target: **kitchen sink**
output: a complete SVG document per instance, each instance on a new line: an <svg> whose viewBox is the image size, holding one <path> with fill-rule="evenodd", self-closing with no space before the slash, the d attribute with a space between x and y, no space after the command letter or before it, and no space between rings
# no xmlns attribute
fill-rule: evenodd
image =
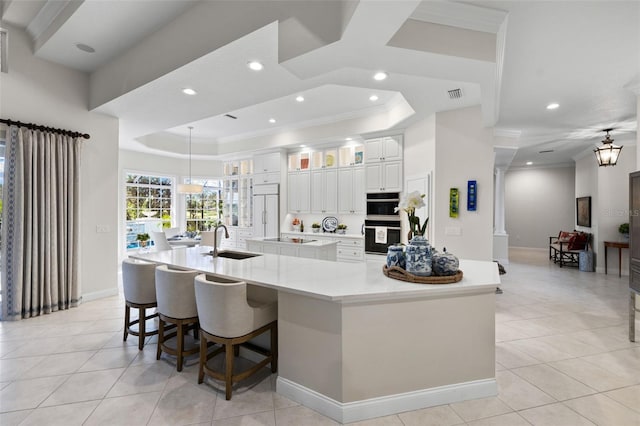
<svg viewBox="0 0 640 426"><path fill-rule="evenodd" d="M260 256L261 254L250 253L231 251L222 251L218 252L217 257L219 257L239 260ZM208 254L213 255L212 251Z"/></svg>

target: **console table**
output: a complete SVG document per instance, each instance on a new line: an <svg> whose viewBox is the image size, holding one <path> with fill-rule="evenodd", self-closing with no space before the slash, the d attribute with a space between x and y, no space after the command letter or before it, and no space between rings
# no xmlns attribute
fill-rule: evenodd
<svg viewBox="0 0 640 426"><path fill-rule="evenodd" d="M605 267L605 274L607 274L607 249L610 247L618 249L619 271L619 277L621 277L622 252L622 248L629 248L629 242L620 242L604 241Z"/></svg>

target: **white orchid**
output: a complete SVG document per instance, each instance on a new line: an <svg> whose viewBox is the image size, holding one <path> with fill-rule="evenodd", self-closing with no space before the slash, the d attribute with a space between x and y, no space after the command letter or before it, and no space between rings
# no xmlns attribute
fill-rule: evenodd
<svg viewBox="0 0 640 426"><path fill-rule="evenodd" d="M399 206L394 209L395 212L402 210L407 213L411 230L414 235L424 235L428 222L428 217L422 227L420 225L420 219L415 214L415 210L425 206L424 200L425 194L421 194L417 191L414 191L405 195L401 196Z"/></svg>

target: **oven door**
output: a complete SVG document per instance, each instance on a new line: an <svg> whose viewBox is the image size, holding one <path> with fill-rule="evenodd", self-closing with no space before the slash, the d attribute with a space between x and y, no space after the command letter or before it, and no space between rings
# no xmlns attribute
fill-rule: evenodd
<svg viewBox="0 0 640 426"><path fill-rule="evenodd" d="M399 226L386 226L387 236L385 243L380 242L376 242L376 226L365 226L365 252L370 253L386 254L387 252L388 246L400 243L401 239L400 237L401 229Z"/></svg>

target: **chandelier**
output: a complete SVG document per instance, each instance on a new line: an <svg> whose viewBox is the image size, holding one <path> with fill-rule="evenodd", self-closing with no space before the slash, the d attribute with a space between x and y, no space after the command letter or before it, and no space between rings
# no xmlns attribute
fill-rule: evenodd
<svg viewBox="0 0 640 426"><path fill-rule="evenodd" d="M599 166L615 166L622 148L622 146L618 146L613 144L614 140L610 138L609 132L614 129L603 129L604 132L606 132L606 138L602 141L603 145L595 149L594 152Z"/></svg>
<svg viewBox="0 0 640 426"><path fill-rule="evenodd" d="M191 153L192 137L192 131L193 127L189 125L189 178L188 183L178 184L177 189L178 193L185 194L195 194L202 193L203 189L203 185L197 184L192 183L191 163L192 159Z"/></svg>

